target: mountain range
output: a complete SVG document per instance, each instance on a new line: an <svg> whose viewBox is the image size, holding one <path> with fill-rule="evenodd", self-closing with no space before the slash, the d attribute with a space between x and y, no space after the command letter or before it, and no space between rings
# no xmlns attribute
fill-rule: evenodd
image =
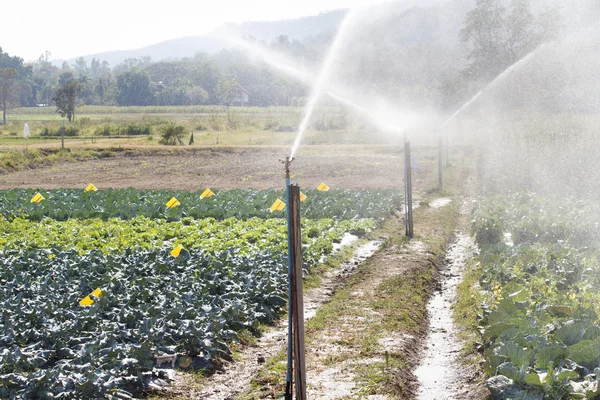
<svg viewBox="0 0 600 400"><path fill-rule="evenodd" d="M114 66L129 58L149 57L154 61L178 59L193 56L198 53L205 53L212 54L224 49L232 47L226 39L228 37L251 37L257 40L269 42L282 35L287 36L290 41L295 40L302 42L309 42L322 35L328 35L335 31L348 10L340 9L315 15L286 20L245 22L241 24L225 24L209 34L201 36L189 36L164 41L145 47L137 49L114 51L82 55L88 64L94 58L105 61ZM416 10L448 6L449 2L444 0L405 0L385 3L369 8L369 18L382 18L391 14L398 14L412 9ZM53 63L59 67L65 61L69 64L73 64L76 59L54 59ZM452 3L464 2L464 0L456 0Z"/></svg>

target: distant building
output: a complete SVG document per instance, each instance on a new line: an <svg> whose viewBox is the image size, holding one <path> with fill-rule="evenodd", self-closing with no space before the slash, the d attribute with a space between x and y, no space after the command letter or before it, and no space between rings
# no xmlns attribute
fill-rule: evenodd
<svg viewBox="0 0 600 400"><path fill-rule="evenodd" d="M233 105L237 105L242 106L248 103L249 101L249 93L243 87L238 84L236 84L233 89Z"/></svg>

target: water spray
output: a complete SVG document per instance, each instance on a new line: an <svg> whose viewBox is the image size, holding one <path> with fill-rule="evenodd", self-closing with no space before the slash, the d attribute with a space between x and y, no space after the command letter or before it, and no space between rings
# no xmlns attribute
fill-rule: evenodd
<svg viewBox="0 0 600 400"><path fill-rule="evenodd" d="M441 130L442 129L450 122L455 118L463 111L473 103L483 92L483 90L477 93L473 98L466 103L449 118L439 129Z"/></svg>
<svg viewBox="0 0 600 400"><path fill-rule="evenodd" d="M310 85L314 85L315 81L312 74L295 67L292 61L259 46L254 43L237 38L230 37L226 39L233 45L237 45L243 48L252 56L259 57L266 63L293 78ZM401 128L385 123L380 114L378 109L375 109L371 103L367 104L357 100L357 96L350 94L348 90L344 90L337 85L328 84L323 88L323 93L335 100L345 105L353 108L365 115L374 124L382 130L388 132L397 133L401 133Z"/></svg>
<svg viewBox="0 0 600 400"><path fill-rule="evenodd" d="M331 69L338 55L342 40L345 37L351 22L357 14L358 9L354 8L349 11L344 18L328 53L315 84L311 98L310 98L305 110L305 115L299 127L297 136L291 151L291 157L293 158L300 144L301 139L308 126L317 102L325 88L325 84L330 75Z"/></svg>

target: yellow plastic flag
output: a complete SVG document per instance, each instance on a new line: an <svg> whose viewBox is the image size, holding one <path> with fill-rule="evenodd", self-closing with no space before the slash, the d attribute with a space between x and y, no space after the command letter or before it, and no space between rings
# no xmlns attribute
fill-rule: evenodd
<svg viewBox="0 0 600 400"><path fill-rule="evenodd" d="M174 257L177 258L180 254L181 250L183 249L182 245L179 245L173 249L170 254Z"/></svg>
<svg viewBox="0 0 600 400"><path fill-rule="evenodd" d="M329 191L330 188L324 183L321 183L317 188L318 191Z"/></svg>
<svg viewBox="0 0 600 400"><path fill-rule="evenodd" d="M35 194L31 200L32 203L39 203L44 200L44 198L39 192Z"/></svg>
<svg viewBox="0 0 600 400"><path fill-rule="evenodd" d="M97 191L97 189L91 182L85 189L86 192L93 191Z"/></svg>
<svg viewBox="0 0 600 400"><path fill-rule="evenodd" d="M300 201L302 202L306 200L307 198L307 197L304 193L300 192Z"/></svg>
<svg viewBox="0 0 600 400"><path fill-rule="evenodd" d="M214 194L208 187L204 192L200 195L201 199L207 198L215 195Z"/></svg>
<svg viewBox="0 0 600 400"><path fill-rule="evenodd" d="M271 207L270 210L271 212L284 210L286 205L284 202L279 199L277 199Z"/></svg>
<svg viewBox="0 0 600 400"><path fill-rule="evenodd" d="M174 197L166 203L167 208L169 208L170 209L180 205L181 203Z"/></svg>
<svg viewBox="0 0 600 400"><path fill-rule="evenodd" d="M94 304L94 300L90 297L93 295L98 298L100 298L104 295L101 289L97 287L91 294L87 296L78 303L82 306L90 306Z"/></svg>

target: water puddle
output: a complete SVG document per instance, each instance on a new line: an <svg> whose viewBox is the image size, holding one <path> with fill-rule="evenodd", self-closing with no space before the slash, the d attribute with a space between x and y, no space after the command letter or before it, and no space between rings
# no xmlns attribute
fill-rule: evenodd
<svg viewBox="0 0 600 400"><path fill-rule="evenodd" d="M333 251L336 252L340 250L344 247L353 243L357 240L359 239L359 237L350 233L346 232L339 243L333 243Z"/></svg>
<svg viewBox="0 0 600 400"><path fill-rule="evenodd" d="M430 202L429 205L431 208L438 209L443 207L451 203L452 201L452 199L448 198L439 198Z"/></svg>
<svg viewBox="0 0 600 400"><path fill-rule="evenodd" d="M456 296L456 286L461 282L464 267L472 252L473 243L471 238L461 233L457 237L447 253L447 268L442 272L443 278L440 291L435 294L428 306L428 311L430 323L428 336L425 348L425 356L415 373L420 383L420 390L417 398L421 400L461 400L461 395L459 391L463 378L462 367L458 358L462 345L457 336L457 331L453 321L451 308Z"/></svg>

